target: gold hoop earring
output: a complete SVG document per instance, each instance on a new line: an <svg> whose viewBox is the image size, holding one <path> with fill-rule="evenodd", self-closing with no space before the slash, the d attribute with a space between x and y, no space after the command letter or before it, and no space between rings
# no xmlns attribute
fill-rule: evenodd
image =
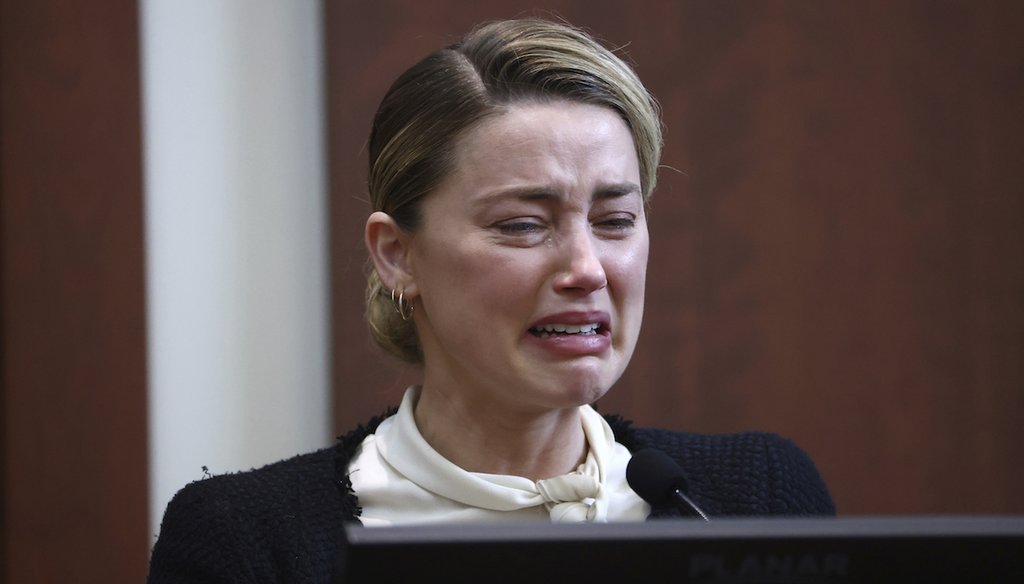
<svg viewBox="0 0 1024 584"><path fill-rule="evenodd" d="M405 321L409 321L413 313L414 307L411 301L405 301L404 296L404 289L400 291L397 300L395 297L395 290L391 289L391 300L396 310L404 322Z"/></svg>

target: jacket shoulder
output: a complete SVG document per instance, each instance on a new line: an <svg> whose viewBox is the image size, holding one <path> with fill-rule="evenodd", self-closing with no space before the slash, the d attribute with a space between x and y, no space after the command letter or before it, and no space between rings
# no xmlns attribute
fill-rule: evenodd
<svg viewBox="0 0 1024 584"><path fill-rule="evenodd" d="M621 442L633 452L647 447L662 450L680 464L686 474L690 489L690 496L703 503L705 511L713 515L736 516L777 515L835 515L835 507L826 485L811 458L794 442L777 434L766 432L748 432L728 434L704 434L645 428L633 428L626 422L613 418L609 421Z"/></svg>
<svg viewBox="0 0 1024 584"><path fill-rule="evenodd" d="M335 473L334 448L327 448L248 471L215 476L191 483L179 491L168 505L151 558L149 580L150 584L201 580L216 582L260 581L269 574L290 574L302 581L328 581L330 574L316 573L329 568L340 537L341 520L344 516Z"/></svg>

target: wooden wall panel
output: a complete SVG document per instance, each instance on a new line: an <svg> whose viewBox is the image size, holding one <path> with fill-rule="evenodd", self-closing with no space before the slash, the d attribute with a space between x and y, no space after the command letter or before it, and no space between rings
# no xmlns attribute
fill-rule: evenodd
<svg viewBox="0 0 1024 584"><path fill-rule="evenodd" d="M663 104L667 129L664 165L651 216L652 248L645 327L632 365L601 406L649 425L714 432L764 428L791 436L811 453L834 491L841 513L1023 513L1024 468L1019 463L1024 431L1024 175L1018 170L1024 151L1024 9L1015 2L764 2L664 0L626 9L619 3L553 2L553 11L627 49L641 76ZM370 5L326 3L330 126L336 421L339 432L396 401L405 383L416 378L373 350L362 322L362 224L365 217L365 142L373 109L394 76L428 51L454 39L475 21L519 15L527 6L509 1L472 4L451 1L431 3L378 2Z"/></svg>
<svg viewBox="0 0 1024 584"><path fill-rule="evenodd" d="M145 318L137 6L134 0L79 2L1 0L0 5L0 216L0 270L2 274L0 335L2 379L2 519L3 581L12 583L139 582L145 579L150 541L147 505Z"/></svg>

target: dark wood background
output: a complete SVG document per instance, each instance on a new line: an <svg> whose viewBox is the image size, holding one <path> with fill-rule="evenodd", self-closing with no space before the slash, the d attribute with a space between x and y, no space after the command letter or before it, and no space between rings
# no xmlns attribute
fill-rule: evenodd
<svg viewBox="0 0 1024 584"><path fill-rule="evenodd" d="M137 6L135 0L109 0L79 3L56 0L0 0L0 272L2 276L0 330L0 467L0 536L0 581L17 584L142 582L145 578L151 535L148 525L144 255Z"/></svg>
<svg viewBox="0 0 1024 584"><path fill-rule="evenodd" d="M640 424L709 432L761 429L790 435L815 458L843 514L1024 513L1024 464L1024 261L1024 4L1013 2L765 2L664 0L633 3L548 2L551 11L624 49L665 111L666 149L651 218L652 250L645 326L631 367L600 408L623 413ZM340 433L394 403L415 375L371 347L362 317L366 161L365 142L372 113L393 77L431 50L454 40L476 21L537 13L519 1L457 2L326 3L332 241L335 420Z"/></svg>

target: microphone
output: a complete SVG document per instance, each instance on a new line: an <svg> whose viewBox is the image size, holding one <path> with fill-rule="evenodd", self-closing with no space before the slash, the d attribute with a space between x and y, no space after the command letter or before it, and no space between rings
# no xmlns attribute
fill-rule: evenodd
<svg viewBox="0 0 1024 584"><path fill-rule="evenodd" d="M662 451L648 447L634 453L627 466L626 473L627 483L638 495L655 508L674 505L687 516L699 517L709 522L708 516L684 493L687 489L687 481L682 468L672 459Z"/></svg>

